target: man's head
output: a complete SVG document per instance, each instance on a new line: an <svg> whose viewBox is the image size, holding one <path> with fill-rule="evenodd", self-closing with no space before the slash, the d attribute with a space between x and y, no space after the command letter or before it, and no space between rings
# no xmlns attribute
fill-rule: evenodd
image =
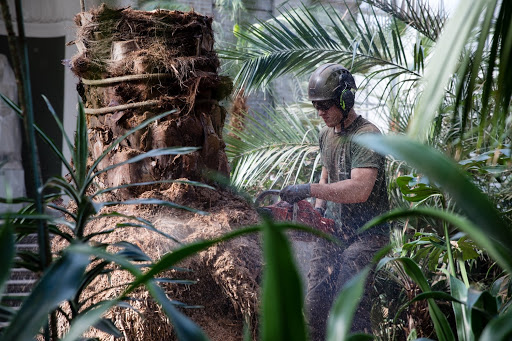
<svg viewBox="0 0 512 341"><path fill-rule="evenodd" d="M349 71L341 65L333 63L329 63L320 66L314 71L309 80L308 91L308 97L317 110L322 110L326 111L330 108L327 106L337 106L343 113L346 116L354 104L354 92L357 88L353 77Z"/></svg>

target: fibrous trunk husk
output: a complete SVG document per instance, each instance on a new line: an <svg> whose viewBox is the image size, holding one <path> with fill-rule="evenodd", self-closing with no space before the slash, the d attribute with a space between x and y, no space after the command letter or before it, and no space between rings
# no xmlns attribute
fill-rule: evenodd
<svg viewBox="0 0 512 341"><path fill-rule="evenodd" d="M86 109L92 160L97 159L114 140L151 117L170 110L177 110L168 116L129 136L100 163L99 170L153 149L176 146L199 147L198 151L183 155L169 155L147 158L140 162L115 168L102 175L99 180L104 187L112 187L124 184L179 178L208 182L207 171L213 171L228 176L229 170L222 133L227 111L217 102L231 93L231 81L218 75L219 60L213 48L212 18L193 12L159 10L148 12L129 9L112 9L104 5L98 8L77 15L75 21L78 27L77 38L74 42L80 52L73 57L70 64L73 72L80 78L78 89ZM119 190L119 196L124 199L137 196L151 187Z"/></svg>

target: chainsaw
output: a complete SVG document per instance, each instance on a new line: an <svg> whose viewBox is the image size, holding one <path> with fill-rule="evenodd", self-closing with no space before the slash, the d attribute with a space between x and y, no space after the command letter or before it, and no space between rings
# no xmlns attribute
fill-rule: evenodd
<svg viewBox="0 0 512 341"><path fill-rule="evenodd" d="M281 201L265 206L260 206L266 198L270 196L279 196L280 190L268 190L259 194L255 201L255 205L258 211L258 212L269 215L276 221L291 221L308 226L328 234L334 234L335 228L335 224L334 220L323 217L308 201L302 200L294 204L291 204L285 201ZM292 238L297 240L309 242L313 241L316 237L310 233L295 230L292 234Z"/></svg>

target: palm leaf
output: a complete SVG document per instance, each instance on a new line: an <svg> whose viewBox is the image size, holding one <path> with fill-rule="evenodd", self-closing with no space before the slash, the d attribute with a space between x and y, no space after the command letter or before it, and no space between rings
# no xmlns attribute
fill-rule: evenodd
<svg viewBox="0 0 512 341"><path fill-rule="evenodd" d="M87 255L68 252L65 252L63 256L49 267L41 279L12 319L2 335L2 339L7 340L28 340L33 338L44 325L50 312L58 307L61 302L72 297L80 283L80 279L88 263L88 259Z"/></svg>
<svg viewBox="0 0 512 341"><path fill-rule="evenodd" d="M400 5L396 1L390 0L361 0L391 15L401 21L415 28L419 32L430 39L436 41L442 29L447 18L447 13L442 13L440 9L436 11L430 7L428 1L414 0L403 0Z"/></svg>
<svg viewBox="0 0 512 341"><path fill-rule="evenodd" d="M243 131L231 130L232 136L228 135L225 137L226 143L226 153L233 163L233 168L231 176L231 184L237 188L243 188L261 184L266 181L272 176L273 178L270 188L280 181L284 183L295 182L304 172L306 165L312 166L314 170L318 161L318 129L307 115L300 110L283 109L282 113L275 111L268 110L265 115L257 113L252 116L247 116L247 121ZM310 178L314 175L310 174Z"/></svg>
<svg viewBox="0 0 512 341"><path fill-rule="evenodd" d="M349 23L331 7L318 6L310 8L304 7L289 10L276 17L245 28L234 33L247 45L230 51L221 51L221 57L242 62L241 68L235 79L235 84L238 90L243 89L249 93L258 88L266 86L269 82L284 74L293 73L300 75L311 72L319 63L334 62L344 64L354 72L365 72L378 65L387 71L376 71L375 75L387 78L398 72L404 73L403 77L418 79L422 76L414 70L414 65L408 66L405 58L407 45L402 42L401 36L405 32L397 25L384 27L379 23L384 21L375 11L361 14L361 20L354 24ZM348 9L347 16L352 18L354 23L358 17Z"/></svg>

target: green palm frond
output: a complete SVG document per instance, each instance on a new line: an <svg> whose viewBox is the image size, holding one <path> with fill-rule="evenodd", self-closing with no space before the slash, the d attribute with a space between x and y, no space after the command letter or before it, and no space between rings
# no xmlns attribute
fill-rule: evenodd
<svg viewBox="0 0 512 341"><path fill-rule="evenodd" d="M404 0L399 3L395 0L362 0L370 5L380 9L388 14L412 27L425 36L434 41L436 41L442 29L447 18L447 13L443 13L441 9L435 10L429 6L429 2L424 0Z"/></svg>
<svg viewBox="0 0 512 341"><path fill-rule="evenodd" d="M280 112L276 110L267 110L264 114L256 113L246 117L245 128L241 130L231 129L230 133L225 137L226 143L226 152L233 165L233 170L231 176L232 185L238 188L265 187L271 188L277 184L284 185L291 182L295 182L300 178L304 181L310 181L314 175L314 171L319 161L318 149L318 128L305 112L298 107L285 109ZM270 180L270 185L263 184Z"/></svg>
<svg viewBox="0 0 512 341"><path fill-rule="evenodd" d="M369 79L379 76L383 81L390 83L393 79L396 86L411 79L416 80L421 77L421 62L424 57L422 49L415 60L407 50L412 48L409 43L412 39L403 40L403 36L408 32L408 27L402 23L388 17L381 12L377 13L372 9L359 15L353 10L348 9L344 14L338 13L333 7L317 6L312 8L302 7L282 12L280 16L239 30L235 34L246 45L227 51L221 51L221 58L241 62L241 68L235 79L236 89L245 89L247 94L258 88L263 88L271 81L284 74L293 73L299 75L311 72L319 63L334 62L344 64L353 72L369 74ZM378 71L373 67L379 66Z"/></svg>

